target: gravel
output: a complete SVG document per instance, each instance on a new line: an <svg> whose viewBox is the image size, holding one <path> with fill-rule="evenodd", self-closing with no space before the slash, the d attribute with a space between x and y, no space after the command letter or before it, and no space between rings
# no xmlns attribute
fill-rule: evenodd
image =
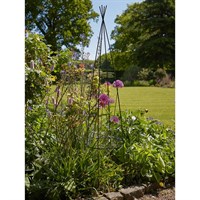
<svg viewBox="0 0 200 200"><path fill-rule="evenodd" d="M147 194L140 198L137 199L140 200L175 200L175 189L174 187L172 188L165 189L159 190L158 189L155 193L151 194Z"/></svg>

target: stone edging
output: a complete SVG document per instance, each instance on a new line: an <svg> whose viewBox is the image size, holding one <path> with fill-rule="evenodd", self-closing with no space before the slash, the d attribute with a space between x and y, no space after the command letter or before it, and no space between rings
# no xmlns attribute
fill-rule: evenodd
<svg viewBox="0 0 200 200"><path fill-rule="evenodd" d="M117 192L115 192L103 193L101 196L92 198L94 200L138 200L136 199L144 196L144 194L149 193L152 189L156 189L159 188L158 184L152 184L150 185L134 186L126 188L121 189Z"/></svg>

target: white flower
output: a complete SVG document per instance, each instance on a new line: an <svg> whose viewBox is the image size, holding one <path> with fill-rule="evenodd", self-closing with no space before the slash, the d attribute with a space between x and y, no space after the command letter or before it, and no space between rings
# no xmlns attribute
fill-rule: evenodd
<svg viewBox="0 0 200 200"><path fill-rule="evenodd" d="M134 121L137 119L135 118L137 117L133 116L130 118Z"/></svg>

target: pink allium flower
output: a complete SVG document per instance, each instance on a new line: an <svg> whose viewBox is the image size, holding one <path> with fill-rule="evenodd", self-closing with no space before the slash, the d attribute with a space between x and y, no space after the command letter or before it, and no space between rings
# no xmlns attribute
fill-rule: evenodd
<svg viewBox="0 0 200 200"><path fill-rule="evenodd" d="M113 87L120 88L124 87L124 85L122 81L121 80L117 80L113 82Z"/></svg>
<svg viewBox="0 0 200 200"><path fill-rule="evenodd" d="M100 106L103 107L104 107L109 104L109 97L105 94L101 94L99 97Z"/></svg>
<svg viewBox="0 0 200 200"><path fill-rule="evenodd" d="M119 119L117 116L112 116L110 119L111 122L115 123L119 123L120 120Z"/></svg>
<svg viewBox="0 0 200 200"><path fill-rule="evenodd" d="M109 103L114 103L114 99L110 98L109 99Z"/></svg>
<svg viewBox="0 0 200 200"><path fill-rule="evenodd" d="M105 94L101 94L99 97L99 101L100 107L106 107L104 106L111 104L109 103L114 103L114 99L110 98L109 97L109 96Z"/></svg>
<svg viewBox="0 0 200 200"><path fill-rule="evenodd" d="M104 83L104 85L109 86L111 85L111 83L107 81Z"/></svg>

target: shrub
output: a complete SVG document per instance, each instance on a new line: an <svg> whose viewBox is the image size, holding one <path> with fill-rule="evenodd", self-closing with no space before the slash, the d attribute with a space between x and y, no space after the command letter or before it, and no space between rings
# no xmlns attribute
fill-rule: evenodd
<svg viewBox="0 0 200 200"><path fill-rule="evenodd" d="M90 195L95 188L105 191L109 189L118 188L122 179L122 167L111 160L109 154L110 150L108 141L109 133L105 131L109 124L107 112L107 105L111 104L111 99L104 95L108 99L102 109L100 119L105 126L101 126L97 130L98 110L95 97L90 100L88 95L90 95L85 86L85 91L81 91L75 84L78 79L73 75L83 71L71 68L65 74L60 81L54 92L47 95L44 102L37 105L33 105L31 109L26 108L26 186L26 195L27 199L59 199L74 198L80 195Z"/></svg>
<svg viewBox="0 0 200 200"><path fill-rule="evenodd" d="M137 76L139 80L148 80L149 78L149 74L151 70L146 68L142 68L138 73Z"/></svg>
<svg viewBox="0 0 200 200"><path fill-rule="evenodd" d="M157 85L163 87L174 88L175 86L174 80L173 82L168 74L160 80Z"/></svg>
<svg viewBox="0 0 200 200"><path fill-rule="evenodd" d="M155 73L154 72L157 82L161 82L159 81L168 75L167 74L165 70L165 69L160 68L156 70Z"/></svg>
<svg viewBox="0 0 200 200"><path fill-rule="evenodd" d="M137 80L133 81L133 86L141 86L148 87L150 85L148 81L142 80Z"/></svg>
<svg viewBox="0 0 200 200"><path fill-rule="evenodd" d="M112 158L117 164L121 165L124 172L124 183L131 185L131 184L143 182L148 181L155 182L166 181L170 178L174 177L175 171L175 142L174 144L175 137L174 132L160 123L156 120L148 119L143 115L144 111L138 114L127 111L123 113L123 131L119 131L120 129L116 125L112 132L114 137L116 141L116 148L112 152Z"/></svg>
<svg viewBox="0 0 200 200"><path fill-rule="evenodd" d="M50 49L49 45L46 45L43 40L43 37L37 34L32 34L34 33L27 32L27 34L25 40L25 94L25 102L31 104L35 104L41 102L44 97L48 91L53 81L55 81L55 77L51 75L51 69L55 62L54 58L50 56L52 52Z"/></svg>

